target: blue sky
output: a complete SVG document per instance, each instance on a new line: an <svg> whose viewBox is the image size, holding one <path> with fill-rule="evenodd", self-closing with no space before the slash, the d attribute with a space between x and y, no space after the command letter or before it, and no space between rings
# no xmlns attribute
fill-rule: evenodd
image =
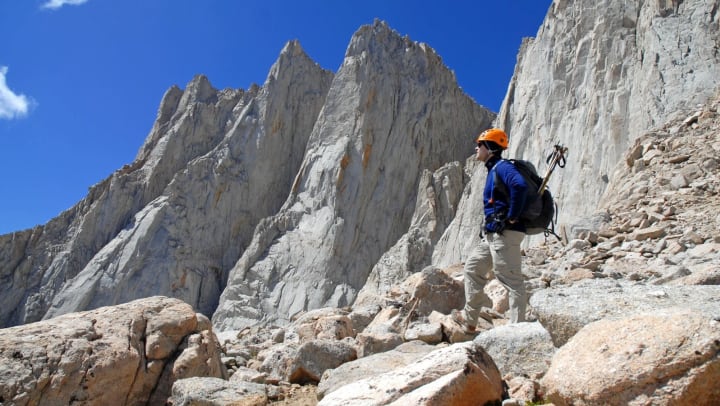
<svg viewBox="0 0 720 406"><path fill-rule="evenodd" d="M383 0L348 1L224 0L0 0L0 235L43 224L82 199L90 187L133 160L153 124L162 95L172 85L183 87L197 74L205 74L216 88L247 88L253 83L262 84L285 42L297 38L309 56L325 68L337 72L352 34L361 26L380 18L401 34L432 46L456 75L459 84L475 101L497 112L505 94L522 37L535 36L552 0L463 1Z"/></svg>

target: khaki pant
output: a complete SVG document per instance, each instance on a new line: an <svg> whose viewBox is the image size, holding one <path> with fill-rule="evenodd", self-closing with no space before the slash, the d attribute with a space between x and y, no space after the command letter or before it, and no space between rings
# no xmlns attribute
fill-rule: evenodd
<svg viewBox="0 0 720 406"><path fill-rule="evenodd" d="M521 270L521 254L520 245L526 234L506 229L502 234L490 233L477 247L466 261L464 269L465 291L466 303L464 309L466 319L469 325L476 325L482 306L492 307L492 303L483 291L485 284L494 277L509 291L509 308L508 315L511 323L525 321L527 295Z"/></svg>

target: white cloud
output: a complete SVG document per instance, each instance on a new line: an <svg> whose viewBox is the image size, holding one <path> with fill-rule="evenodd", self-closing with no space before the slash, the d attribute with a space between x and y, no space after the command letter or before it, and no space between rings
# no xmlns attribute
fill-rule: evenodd
<svg viewBox="0 0 720 406"><path fill-rule="evenodd" d="M27 114L31 104L31 100L26 96L22 94L19 95L14 93L6 84L6 74L9 69L5 66L0 66L0 119L6 119L21 118Z"/></svg>
<svg viewBox="0 0 720 406"><path fill-rule="evenodd" d="M79 5L84 3L88 1L89 0L49 0L49 1L41 6L42 8L57 9L65 5Z"/></svg>

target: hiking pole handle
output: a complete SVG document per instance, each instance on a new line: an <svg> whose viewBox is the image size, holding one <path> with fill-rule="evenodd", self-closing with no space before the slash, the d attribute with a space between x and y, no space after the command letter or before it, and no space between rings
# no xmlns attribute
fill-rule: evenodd
<svg viewBox="0 0 720 406"><path fill-rule="evenodd" d="M538 191L538 195L542 195L546 188L549 181L550 177L556 166L564 168L565 164L565 155L569 149L557 143L554 150L548 158L550 165L548 169L541 185Z"/></svg>

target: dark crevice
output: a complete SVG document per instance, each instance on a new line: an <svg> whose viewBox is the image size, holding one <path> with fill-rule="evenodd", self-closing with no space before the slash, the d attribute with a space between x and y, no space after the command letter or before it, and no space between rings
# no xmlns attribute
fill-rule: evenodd
<svg viewBox="0 0 720 406"><path fill-rule="evenodd" d="M133 394L133 390L141 374L147 371L147 366L148 362L145 353L147 319L143 317L142 320L142 331L138 340L134 340L135 335L134 331L136 324L136 319L131 319L128 326L128 350L132 351L133 349L137 352L140 359L126 395L125 402L122 404L128 404L130 396Z"/></svg>
<svg viewBox="0 0 720 406"><path fill-rule="evenodd" d="M162 396L162 400L164 403L171 394L170 392L172 385L168 388L163 388L161 385L168 379L165 379L173 374L174 363L181 354L188 346L188 336L185 336L180 342L173 352L164 359L164 364L162 370L150 391L148 399L149 404L154 404L153 400L158 396ZM167 389L168 393L158 393L158 391Z"/></svg>

